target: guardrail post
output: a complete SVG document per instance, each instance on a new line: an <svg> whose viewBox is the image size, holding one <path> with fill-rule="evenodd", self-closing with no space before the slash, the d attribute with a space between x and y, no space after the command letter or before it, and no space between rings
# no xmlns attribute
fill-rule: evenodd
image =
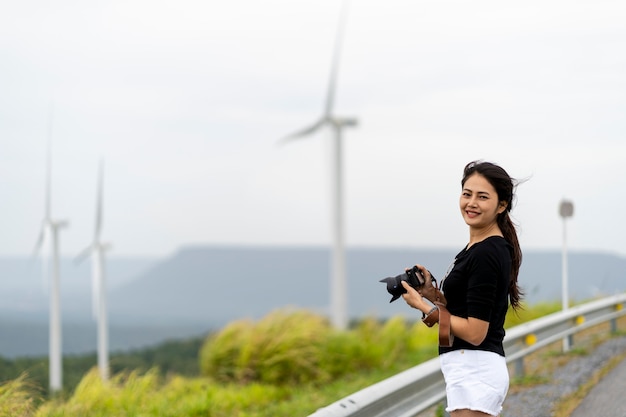
<svg viewBox="0 0 626 417"><path fill-rule="evenodd" d="M610 322L611 333L617 333L618 330L617 325L617 318L615 317L611 319ZM623 308L623 304L621 303L619 303L615 305L615 311L621 311Z"/></svg>
<svg viewBox="0 0 626 417"><path fill-rule="evenodd" d="M521 357L519 359L515 360L515 372L514 376L517 377L523 377L525 373L524 364L524 359L525 358Z"/></svg>
<svg viewBox="0 0 626 417"><path fill-rule="evenodd" d="M522 377L525 375L524 358L523 356L515 360L514 376L518 377ZM534 333L530 333L523 337L523 344L526 346L530 346L534 345L537 341L537 337Z"/></svg>

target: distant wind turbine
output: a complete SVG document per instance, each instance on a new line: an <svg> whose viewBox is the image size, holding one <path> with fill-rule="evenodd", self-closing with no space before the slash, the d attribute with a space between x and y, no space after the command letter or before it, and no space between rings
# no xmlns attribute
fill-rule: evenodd
<svg viewBox="0 0 626 417"><path fill-rule="evenodd" d="M97 348L98 366L101 378L105 381L109 379L108 336L108 330L106 300L105 259L105 252L110 249L110 245L102 243L100 238L102 226L103 208L103 179L104 165L102 160L99 165L96 204L96 214L94 236L92 243L77 256L76 261L80 262L91 255L92 263L92 308L93 315L98 324L98 344Z"/></svg>
<svg viewBox="0 0 626 417"><path fill-rule="evenodd" d="M343 329L347 328L348 323L347 310L347 289L344 236L343 201L342 140L342 132L344 127L352 127L357 125L357 120L353 118L342 118L333 114L333 110L343 35L348 9L349 1L344 1L338 25L335 42L331 69L324 111L320 119L310 126L294 133L282 139L281 143L309 136L326 126L330 128L334 134L334 143L332 149L332 176L333 180L332 201L333 222L332 226L333 234L333 246L332 271L330 284L331 290L331 322L336 328Z"/></svg>
<svg viewBox="0 0 626 417"><path fill-rule="evenodd" d="M49 334L49 386L51 394L62 390L62 354L61 350L62 342L61 322L60 293L59 252L59 241L58 234L59 230L68 225L66 221L53 220L51 214L51 154L53 109L51 105L49 116L46 170L45 213L40 232L35 248L35 255L41 250L44 243L48 243L50 250L47 257L44 256L44 268L46 280L50 271L52 272L50 279Z"/></svg>

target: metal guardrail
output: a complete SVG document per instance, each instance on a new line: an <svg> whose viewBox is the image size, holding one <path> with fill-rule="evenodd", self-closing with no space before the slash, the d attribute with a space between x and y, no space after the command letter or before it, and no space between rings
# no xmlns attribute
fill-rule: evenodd
<svg viewBox="0 0 626 417"><path fill-rule="evenodd" d="M445 384L440 369L439 357L430 360L368 387L318 410L308 417L413 417L445 399ZM606 322L611 322L611 331L616 331L616 319L626 314L626 292L584 304L531 321L507 330L504 345L507 362L516 362L516 372L523 372L523 358L536 350L588 328Z"/></svg>

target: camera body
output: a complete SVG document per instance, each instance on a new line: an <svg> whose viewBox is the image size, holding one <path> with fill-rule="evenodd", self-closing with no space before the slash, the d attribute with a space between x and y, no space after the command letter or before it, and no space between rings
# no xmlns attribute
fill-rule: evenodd
<svg viewBox="0 0 626 417"><path fill-rule="evenodd" d="M416 265L411 268L406 270L405 273L392 277L385 278L379 281L380 282L386 283L387 290L392 296L390 303L396 300L403 294L407 292L400 282L406 281L409 285L417 290L423 287L425 283L425 279L422 273Z"/></svg>

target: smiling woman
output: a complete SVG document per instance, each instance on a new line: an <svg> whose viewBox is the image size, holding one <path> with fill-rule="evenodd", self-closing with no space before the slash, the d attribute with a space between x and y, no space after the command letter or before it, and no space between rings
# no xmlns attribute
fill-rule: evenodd
<svg viewBox="0 0 626 417"><path fill-rule="evenodd" d="M439 350L442 371L446 382L448 412L454 417L477 416L495 416L499 414L508 390L509 377L503 349L504 323L509 304L516 309L520 306L520 291L517 284L517 280L521 259L521 252L515 228L508 215L513 201L515 182L500 166L487 162L471 162L464 168L460 201L461 214L469 227L469 242L457 256L441 284L447 302L446 306L435 303L435 307L426 302L420 293L405 282L401 283L408 292L402 296L410 306L422 312L424 322L430 326L439 320L440 331L449 326L451 334L455 336L452 343L441 344ZM425 267L418 265L424 275L431 275Z"/></svg>

